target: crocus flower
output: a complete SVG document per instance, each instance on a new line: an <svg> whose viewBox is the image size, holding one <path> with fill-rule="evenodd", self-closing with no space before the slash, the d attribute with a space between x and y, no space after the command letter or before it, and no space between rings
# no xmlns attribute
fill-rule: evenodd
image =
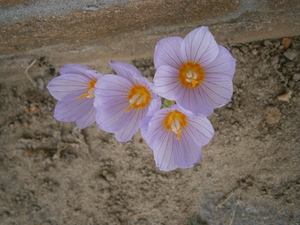
<svg viewBox="0 0 300 225"><path fill-rule="evenodd" d="M183 39L180 37L168 37L159 41L156 46L154 56L154 63L157 70L154 79L155 89L156 93L169 100L175 100L177 104L197 115L202 114L208 115L213 113L213 109L228 103L231 99L233 91L232 79L235 71L235 60L227 49L217 44L213 36L209 31L207 27L201 27L192 31Z"/></svg>
<svg viewBox="0 0 300 225"><path fill-rule="evenodd" d="M201 147L205 145L210 141L214 134L214 130L212 125L206 117L202 117L196 116L176 105L174 105L169 108L164 108L158 111L151 117L147 117L141 120L141 127L142 135L148 145L154 152L154 158L156 162L156 166L163 171L170 171L179 168L189 168L198 163L201 158Z"/></svg>
<svg viewBox="0 0 300 225"><path fill-rule="evenodd" d="M58 100L54 112L54 116L58 121L67 122L76 122L77 126L81 129L83 129L91 125L95 120L95 110L93 105L94 99L94 93L95 85L100 77L102 77L102 75L96 71L88 67L78 64L68 64L60 68L61 75L53 79L48 83L47 87L51 95Z"/></svg>
<svg viewBox="0 0 300 225"><path fill-rule="evenodd" d="M152 90L153 83L152 85L134 66L121 62L111 62L110 64L118 75L106 75L101 78L101 82L96 83L95 95L96 121L99 128L108 132L115 133L115 136L118 141L123 142L129 141L138 130L140 120L146 116L150 116L161 107L161 99Z"/></svg>

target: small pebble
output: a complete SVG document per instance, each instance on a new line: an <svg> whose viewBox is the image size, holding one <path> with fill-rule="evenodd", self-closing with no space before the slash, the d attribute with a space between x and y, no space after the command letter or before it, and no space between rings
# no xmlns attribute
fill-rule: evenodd
<svg viewBox="0 0 300 225"><path fill-rule="evenodd" d="M270 60L271 64L274 65L278 64L279 58L279 56L277 55L270 58Z"/></svg>
<svg viewBox="0 0 300 225"><path fill-rule="evenodd" d="M250 52L254 55L257 55L258 52L257 49L254 49Z"/></svg>
<svg viewBox="0 0 300 225"><path fill-rule="evenodd" d="M278 96L277 99L280 101L289 102L290 99L292 95L292 92L290 91L285 92L287 93Z"/></svg>
<svg viewBox="0 0 300 225"><path fill-rule="evenodd" d="M287 49L283 54L286 58L290 60L294 60L298 55L298 52L294 49Z"/></svg>
<svg viewBox="0 0 300 225"><path fill-rule="evenodd" d="M242 52L244 53L248 53L248 47L246 46L242 46L241 49Z"/></svg>
<svg viewBox="0 0 300 225"><path fill-rule="evenodd" d="M269 40L265 40L264 43L265 46L271 46L272 44L273 43Z"/></svg>
<svg viewBox="0 0 300 225"><path fill-rule="evenodd" d="M291 80L291 81L288 82L289 89L290 87L291 89L295 86L295 82Z"/></svg>
<svg viewBox="0 0 300 225"><path fill-rule="evenodd" d="M41 90L45 89L44 88L44 82L42 78L38 78L37 83L37 87Z"/></svg>
<svg viewBox="0 0 300 225"><path fill-rule="evenodd" d="M294 79L292 80L296 82L300 80L300 74L298 73L296 74L294 74L292 79Z"/></svg>
<svg viewBox="0 0 300 225"><path fill-rule="evenodd" d="M291 61L292 62L288 62L284 65L289 68L293 68L295 65L295 63Z"/></svg>
<svg viewBox="0 0 300 225"><path fill-rule="evenodd" d="M264 111L266 118L266 122L269 124L274 124L279 122L281 117L281 113L279 109L276 107L268 106Z"/></svg>
<svg viewBox="0 0 300 225"><path fill-rule="evenodd" d="M287 49L290 45L292 41L290 38L283 38L282 41L282 45L285 46L283 47Z"/></svg>

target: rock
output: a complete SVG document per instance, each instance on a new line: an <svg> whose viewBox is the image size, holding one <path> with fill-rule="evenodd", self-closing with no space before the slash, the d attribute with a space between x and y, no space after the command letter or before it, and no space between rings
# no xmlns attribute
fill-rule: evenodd
<svg viewBox="0 0 300 225"><path fill-rule="evenodd" d="M43 79L42 78L38 78L37 83L37 87L41 90L43 90L45 85Z"/></svg>
<svg viewBox="0 0 300 225"><path fill-rule="evenodd" d="M254 55L257 55L258 52L257 49L254 49L250 52Z"/></svg>
<svg viewBox="0 0 300 225"><path fill-rule="evenodd" d="M287 93L278 96L277 99L280 101L289 102L290 99L292 95L292 92L290 91L285 92Z"/></svg>
<svg viewBox="0 0 300 225"><path fill-rule="evenodd" d="M298 73L296 74L294 74L292 78L294 82L295 81L296 82L300 80L300 74Z"/></svg>
<svg viewBox="0 0 300 225"><path fill-rule="evenodd" d="M281 45L285 46L283 47L287 49L290 45L292 41L290 38L283 38L281 43L283 44Z"/></svg>
<svg viewBox="0 0 300 225"><path fill-rule="evenodd" d="M271 46L272 44L273 43L269 40L265 40L264 43L265 46Z"/></svg>
<svg viewBox="0 0 300 225"><path fill-rule="evenodd" d="M298 52L294 49L287 49L283 54L286 58L290 60L294 60L298 55Z"/></svg>
<svg viewBox="0 0 300 225"><path fill-rule="evenodd" d="M268 106L264 111L266 118L266 122L269 124L273 124L278 123L281 117L281 113L279 109L276 107L272 106Z"/></svg>
<svg viewBox="0 0 300 225"><path fill-rule="evenodd" d="M277 55L275 56L274 56L270 58L270 62L273 66L278 64L279 60L279 56Z"/></svg>

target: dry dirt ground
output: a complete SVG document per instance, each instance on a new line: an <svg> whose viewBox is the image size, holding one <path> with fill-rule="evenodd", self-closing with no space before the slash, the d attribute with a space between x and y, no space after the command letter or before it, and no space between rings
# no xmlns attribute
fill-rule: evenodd
<svg viewBox="0 0 300 225"><path fill-rule="evenodd" d="M170 172L160 172L155 166L152 153L141 137L140 133L136 134L130 142L124 143L117 142L113 135L99 130L95 125L83 130L76 128L75 123L60 123L53 118L53 109L56 102L49 94L45 86L54 77L59 75L59 69L44 57L38 58L28 72L31 76L32 82L23 74L19 74L15 80L1 80L0 87L0 209L0 224L13 224L17 225L32 224L73 224L106 225L123 224L152 225L158 224L173 225L248 224L299 224L300 218L300 61L300 37L290 37L291 43L286 39L266 40L253 43L231 44L226 45L238 60L236 73L234 79L234 94L231 103L217 110L209 118L214 126L216 133L212 141L203 148L203 158L197 166L184 170L180 169ZM155 71L152 59L137 59L132 62L151 80Z"/></svg>

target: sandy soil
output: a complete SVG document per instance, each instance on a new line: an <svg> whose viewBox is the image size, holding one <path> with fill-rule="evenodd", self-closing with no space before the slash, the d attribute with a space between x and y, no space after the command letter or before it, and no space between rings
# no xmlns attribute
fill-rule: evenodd
<svg viewBox="0 0 300 225"><path fill-rule="evenodd" d="M236 73L234 79L234 95L231 103L217 110L209 117L216 131L215 137L203 150L203 159L196 167L184 170L180 169L170 172L160 172L155 166L152 153L138 132L130 142L118 144L113 135L99 130L95 125L83 130L76 128L75 123L60 123L53 118L53 109L56 102L44 87L52 78L58 75L59 69L44 57L38 58L28 72L31 76L33 83L23 74L18 75L19 80L1 80L0 85L0 135L0 224L102 224L136 224L141 225L168 224L231 224L299 224L300 218L300 81L300 37L292 37L290 46L286 40L282 46L282 39L230 45L227 46L238 60ZM152 59L137 59L132 62L151 80L155 71Z"/></svg>

